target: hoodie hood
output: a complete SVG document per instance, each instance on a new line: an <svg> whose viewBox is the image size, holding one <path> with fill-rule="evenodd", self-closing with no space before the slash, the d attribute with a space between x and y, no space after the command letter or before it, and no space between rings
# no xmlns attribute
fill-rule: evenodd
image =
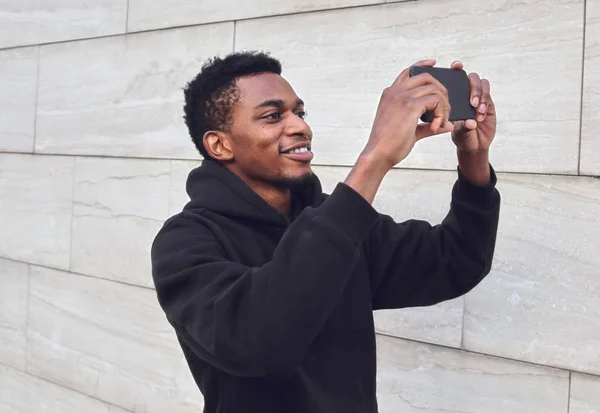
<svg viewBox="0 0 600 413"><path fill-rule="evenodd" d="M205 209L226 216L234 218L257 221L280 225L289 225L288 217L286 217L265 201L245 183L242 179L213 160L203 160L202 164L189 173L186 185L186 191L191 200L184 209ZM323 200L322 185L315 174L303 185L293 190L292 195L296 202L300 202L301 208L320 205Z"/></svg>

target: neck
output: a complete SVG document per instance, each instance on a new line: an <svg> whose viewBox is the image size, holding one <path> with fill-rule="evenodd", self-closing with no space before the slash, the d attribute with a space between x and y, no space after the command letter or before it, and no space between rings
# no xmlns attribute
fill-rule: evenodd
<svg viewBox="0 0 600 413"><path fill-rule="evenodd" d="M286 217L291 214L291 190L265 185L258 185L251 183L247 184L266 202Z"/></svg>
<svg viewBox="0 0 600 413"><path fill-rule="evenodd" d="M236 169L226 165L226 168L233 172L239 177L256 193L266 202L282 214L288 218L291 213L291 190L261 181L254 180L237 171Z"/></svg>

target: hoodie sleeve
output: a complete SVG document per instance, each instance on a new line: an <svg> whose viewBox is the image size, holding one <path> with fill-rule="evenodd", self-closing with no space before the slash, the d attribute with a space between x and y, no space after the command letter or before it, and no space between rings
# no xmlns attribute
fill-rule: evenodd
<svg viewBox="0 0 600 413"><path fill-rule="evenodd" d="M490 272L494 253L499 218L500 196L496 188L496 175L490 165L492 181L486 186L474 186L458 171L458 179L453 188L450 211L441 224L433 226L424 221L412 220L401 223L394 222L391 217L382 214L365 243L366 252L370 267L374 309L390 309L432 305L461 296L469 292Z"/></svg>
<svg viewBox="0 0 600 413"><path fill-rule="evenodd" d="M260 267L248 267L227 259L210 227L211 222L200 217L177 217L167 222L154 241L152 248L153 277L160 304L182 340L199 358L220 369L234 375L250 377L285 374L294 370L303 358L309 345L320 330L337 303L362 251L362 243L379 217L370 204L348 186L340 183L320 208L306 208L288 229L275 250L271 261Z"/></svg>

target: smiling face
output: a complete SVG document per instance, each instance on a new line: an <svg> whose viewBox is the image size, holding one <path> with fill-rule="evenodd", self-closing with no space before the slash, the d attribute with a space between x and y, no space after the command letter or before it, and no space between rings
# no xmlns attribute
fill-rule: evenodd
<svg viewBox="0 0 600 413"><path fill-rule="evenodd" d="M267 185L288 188L301 182L312 176L311 163L313 156L311 151L312 131L304 119L304 104L287 81L277 74L267 73L239 78L236 83L239 93L239 100L233 105L231 126L223 137L229 147L231 159L226 162L227 167L251 185Z"/></svg>

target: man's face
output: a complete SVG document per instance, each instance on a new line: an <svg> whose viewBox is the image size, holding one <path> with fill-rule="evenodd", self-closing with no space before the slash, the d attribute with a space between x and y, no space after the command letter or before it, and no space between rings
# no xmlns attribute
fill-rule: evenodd
<svg viewBox="0 0 600 413"><path fill-rule="evenodd" d="M304 105L288 82L277 74L269 73L239 78L236 82L240 92L240 98L233 108L230 132L234 159L231 167L246 181L252 183L290 187L312 176L310 163L313 157L311 150L312 131L304 119Z"/></svg>

